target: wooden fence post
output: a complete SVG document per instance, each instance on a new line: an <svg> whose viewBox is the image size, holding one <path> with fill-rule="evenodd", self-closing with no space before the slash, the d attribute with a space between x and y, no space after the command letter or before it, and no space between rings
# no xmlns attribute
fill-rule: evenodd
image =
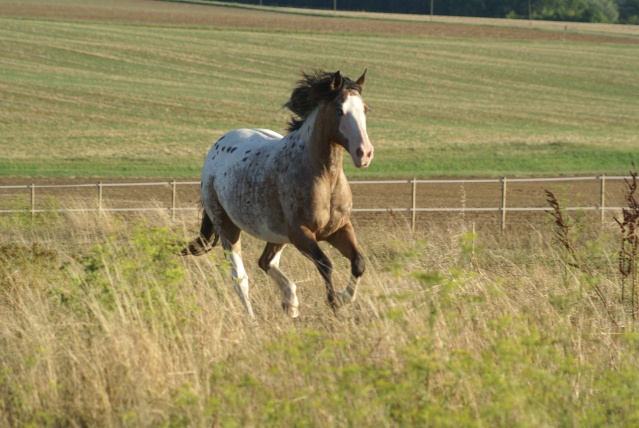
<svg viewBox="0 0 639 428"><path fill-rule="evenodd" d="M412 178L412 192L411 203L412 223L411 221L412 229L412 233L415 233L416 225L416 192L417 182L416 178Z"/></svg>
<svg viewBox="0 0 639 428"><path fill-rule="evenodd" d="M29 187L30 187L30 191L31 207L31 216L34 217L35 213L35 184L32 183Z"/></svg>
<svg viewBox="0 0 639 428"><path fill-rule="evenodd" d="M102 216L102 183L101 181L97 184L98 192L98 212L99 216Z"/></svg>
<svg viewBox="0 0 639 428"><path fill-rule="evenodd" d="M172 209L171 207L172 213L172 220L175 220L176 202L176 183L175 179L174 179L171 184L172 184Z"/></svg>
<svg viewBox="0 0 639 428"><path fill-rule="evenodd" d="M605 178L605 174L604 174L599 177L600 179L600 207L599 205L600 213L600 218L601 224L603 227L605 220L605 182L606 182Z"/></svg>
<svg viewBox="0 0 639 428"><path fill-rule="evenodd" d="M506 221L506 197L507 185L507 181L506 177L502 177L501 182L502 186L501 191L501 221L500 225L501 229L501 233L505 231Z"/></svg>

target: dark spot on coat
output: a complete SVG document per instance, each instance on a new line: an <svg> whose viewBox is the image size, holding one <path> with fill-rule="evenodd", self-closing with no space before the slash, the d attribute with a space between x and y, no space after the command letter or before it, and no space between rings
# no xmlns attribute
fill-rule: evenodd
<svg viewBox="0 0 639 428"><path fill-rule="evenodd" d="M261 152L258 152L254 155L257 157L261 155Z"/></svg>
<svg viewBox="0 0 639 428"><path fill-rule="evenodd" d="M218 142L224 139L226 135L223 135L218 141Z"/></svg>
<svg viewBox="0 0 639 428"><path fill-rule="evenodd" d="M237 150L237 147L234 147L230 149L229 153L232 153Z"/></svg>
<svg viewBox="0 0 639 428"><path fill-rule="evenodd" d="M242 159L242 162L244 162L249 158L247 157L246 157Z"/></svg>
<svg viewBox="0 0 639 428"><path fill-rule="evenodd" d="M247 150L245 153L245 154L249 154L251 151L252 150Z"/></svg>

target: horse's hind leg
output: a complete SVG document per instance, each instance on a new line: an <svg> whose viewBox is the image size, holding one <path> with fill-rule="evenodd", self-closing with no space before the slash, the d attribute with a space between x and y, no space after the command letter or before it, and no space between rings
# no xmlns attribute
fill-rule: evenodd
<svg viewBox="0 0 639 428"><path fill-rule="evenodd" d="M283 299L282 306L289 317L294 318L299 317L299 304L296 292L296 286L279 268L279 263L282 252L286 244L281 244L267 243L267 244L259 260L259 266L274 280L281 290L283 294Z"/></svg>
<svg viewBox="0 0 639 428"><path fill-rule="evenodd" d="M215 232L215 238L220 240L226 256L231 266L231 271L235 289L242 303L250 317L254 318L253 312L249 298L249 287L248 276L245 270L241 256L241 241L240 239L241 231L231 220L228 215L219 202L216 195L213 192L209 197L206 213L202 225L202 233L206 234L210 237L211 230Z"/></svg>
<svg viewBox="0 0 639 428"><path fill-rule="evenodd" d="M241 256L241 250L240 229L236 226L227 218L220 229L220 237L222 245L228 260L231 265L233 281L237 293L241 301L250 317L254 319L254 315L249 298L249 287L248 276L245 270Z"/></svg>
<svg viewBox="0 0 639 428"><path fill-rule="evenodd" d="M350 303L356 299L357 288L361 277L365 269L365 262L364 258L359 250L355 236L354 230L351 223L349 222L326 240L339 251L343 255L351 261L351 277L348 285L344 290L336 292L337 297L340 303Z"/></svg>
<svg viewBox="0 0 639 428"><path fill-rule="evenodd" d="M190 242L185 249L182 250L182 255L193 255L198 256L206 253L212 249L216 244L219 237L215 232L213 224L205 210L203 214L202 222L199 236ZM215 241L209 246L211 240L215 236Z"/></svg>

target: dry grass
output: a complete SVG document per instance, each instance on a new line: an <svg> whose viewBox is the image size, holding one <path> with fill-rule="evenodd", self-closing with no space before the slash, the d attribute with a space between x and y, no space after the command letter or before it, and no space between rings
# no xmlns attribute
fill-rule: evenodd
<svg viewBox="0 0 639 428"><path fill-rule="evenodd" d="M491 426L624 425L636 420L636 347L639 340L635 325L618 304L619 281L615 277L615 240L584 232L585 239L601 239L601 249L590 254L621 327L614 328L596 295L542 232L529 237L474 235L462 219L453 219L447 227L412 236L405 227L370 228L358 231L369 261L358 302L333 315L327 306L318 273L294 250L286 250L282 266L299 285L302 319L295 323L281 314L279 291L255 265L262 244L245 238L244 253L252 283L251 296L259 324L250 324L229 282L229 270L219 250L200 258L179 258L176 243L192 237L193 221L172 223L164 213L126 219L77 213L62 217L2 217L3 236L0 245L0 424L9 426L38 425L65 426L333 426L464 425ZM331 251L340 285L347 281L347 264Z"/></svg>

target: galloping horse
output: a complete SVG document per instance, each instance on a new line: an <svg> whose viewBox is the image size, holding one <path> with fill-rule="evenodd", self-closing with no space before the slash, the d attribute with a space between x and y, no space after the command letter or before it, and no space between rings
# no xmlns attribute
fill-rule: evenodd
<svg viewBox="0 0 639 428"><path fill-rule="evenodd" d="M373 148L366 132L366 116L368 109L361 96L366 72L355 82L337 72L333 73L317 70L309 74L304 73L285 106L294 114L288 125L288 134L284 137L273 131L262 129L238 129L225 134L212 146L205 160L201 181L201 196L204 212L199 237L189 243L183 254L201 255L208 251L220 240L229 260L236 290L250 318L254 316L249 297L248 279L241 257L241 230L267 243L258 264L277 284L283 293L283 308L292 319L299 315L296 285L283 274L279 267L280 256L285 246L290 243L315 264L325 282L330 306L334 309L355 299L358 283L365 269L364 259L358 247L350 217L352 209L352 194L342 167L344 149L349 153L356 167L367 167L373 159ZM332 264L317 242L325 240L351 261L351 280L343 291L335 291L331 278Z"/></svg>

